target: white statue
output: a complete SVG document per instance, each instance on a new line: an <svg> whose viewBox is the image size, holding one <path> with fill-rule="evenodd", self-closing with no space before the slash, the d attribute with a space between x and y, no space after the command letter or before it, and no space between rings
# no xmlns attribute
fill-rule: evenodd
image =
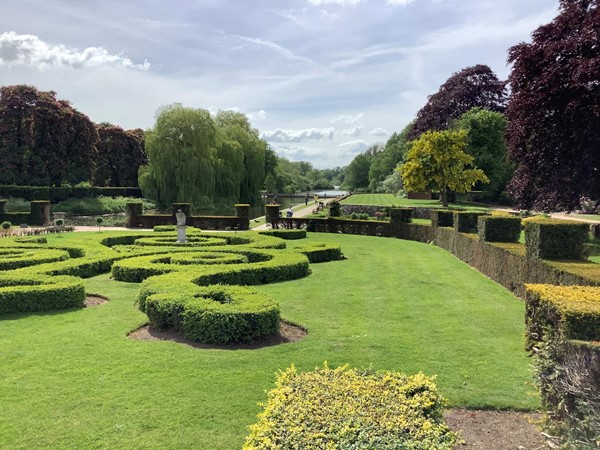
<svg viewBox="0 0 600 450"><path fill-rule="evenodd" d="M181 209L178 209L176 215L175 213L177 224L177 243L183 243L187 242L186 233L186 216Z"/></svg>

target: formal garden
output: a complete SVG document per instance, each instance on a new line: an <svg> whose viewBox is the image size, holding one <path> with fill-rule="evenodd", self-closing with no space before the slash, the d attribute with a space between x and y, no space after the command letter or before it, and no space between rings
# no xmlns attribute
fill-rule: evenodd
<svg viewBox="0 0 600 450"><path fill-rule="evenodd" d="M532 411L540 409L539 385L545 405L554 405L555 417L570 423L577 418L561 409L565 397L574 403L574 415L594 412L593 395L570 396L552 380L573 381L556 367L565 351L583 378L593 373L598 326L596 312L598 287L552 287L558 284L600 284L597 256L585 261L589 226L544 219L525 220L526 245L519 243L521 217L463 211L432 211L429 223L412 222L413 208L392 207L385 234L361 227L366 221L340 218L310 219L321 232L282 228L261 232L208 232L188 227L187 243L176 243L175 226L156 226L154 231L107 231L51 234L1 239L0 338L3 373L0 447L185 448L204 443L212 448L283 448L295 441L302 447L361 442L381 448L451 448L456 438L443 421L443 407ZM590 439L599 417L591 415L581 425L582 434ZM547 348L534 359L539 368L533 372L528 350ZM546 282L525 292L523 282ZM475 218L475 229L460 229Z"/></svg>

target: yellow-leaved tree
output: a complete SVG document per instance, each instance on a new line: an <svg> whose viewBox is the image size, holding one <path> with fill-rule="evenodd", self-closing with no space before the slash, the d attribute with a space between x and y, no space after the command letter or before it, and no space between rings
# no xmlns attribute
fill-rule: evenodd
<svg viewBox="0 0 600 450"><path fill-rule="evenodd" d="M467 146L467 131L461 130L459 131L429 131L422 134L413 144L407 155L405 163L398 167L401 174L405 189L411 191L439 190L443 207L448 207L447 191L451 190L460 193L464 193L471 189L476 182L480 181L484 183L490 182L482 170L469 166L473 161L473 157L464 151Z"/></svg>

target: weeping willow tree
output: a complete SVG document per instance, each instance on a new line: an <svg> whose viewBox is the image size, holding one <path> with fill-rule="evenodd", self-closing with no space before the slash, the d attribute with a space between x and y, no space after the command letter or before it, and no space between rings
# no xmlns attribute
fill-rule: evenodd
<svg viewBox="0 0 600 450"><path fill-rule="evenodd" d="M195 208L204 209L240 202L252 203L257 199L265 177L264 166L267 143L259 138L258 131L253 129L245 115L231 111L221 111L213 119L207 110L185 108L180 105L172 105L159 110L154 128L146 134L146 148L149 164L140 168L139 182L145 196L156 201L163 208L174 202L191 202Z"/></svg>
<svg viewBox="0 0 600 450"><path fill-rule="evenodd" d="M198 208L209 208L214 205L216 148L217 128L209 112L202 109L192 109L176 104L161 109L157 116L155 126L146 134L146 150L149 164L141 169L139 181L144 195L156 201L160 206L165 207L175 202L189 202Z"/></svg>
<svg viewBox="0 0 600 450"><path fill-rule="evenodd" d="M215 118L216 123L223 132L227 139L237 142L240 146L243 157L243 170L240 172L242 176L240 180L239 201L246 203L255 203L259 197L259 193L265 178L265 160L267 149L267 143L259 137L258 131L252 128L248 118L243 114L232 111L220 111Z"/></svg>

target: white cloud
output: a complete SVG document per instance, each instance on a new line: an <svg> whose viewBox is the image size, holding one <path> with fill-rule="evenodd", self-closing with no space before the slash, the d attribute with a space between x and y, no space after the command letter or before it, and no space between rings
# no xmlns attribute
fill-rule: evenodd
<svg viewBox="0 0 600 450"><path fill-rule="evenodd" d="M52 45L45 42L35 35L21 35L12 31L0 34L0 66L30 66L42 70L51 67L66 67L77 68L90 67L94 68L105 67L120 67L144 70L150 69L150 64L147 60L142 64L135 64L128 58L119 55L111 54L105 49L101 47L89 47L81 50L63 45Z"/></svg>
<svg viewBox="0 0 600 450"><path fill-rule="evenodd" d="M363 140L351 140L353 141L348 141L339 145L338 147L341 151L341 156L354 156L366 150L369 146L369 144Z"/></svg>
<svg viewBox="0 0 600 450"><path fill-rule="evenodd" d="M314 5L326 5L330 4L346 6L348 5L353 6L360 4L363 0L308 0L308 2Z"/></svg>
<svg viewBox="0 0 600 450"><path fill-rule="evenodd" d="M251 122L263 120L266 118L267 114L265 110L261 109L262 110L251 111L247 113L246 114L248 118L249 118Z"/></svg>
<svg viewBox="0 0 600 450"><path fill-rule="evenodd" d="M314 140L333 139L335 129L330 127L321 129L317 128L313 128L301 130L289 130L277 129L273 131L262 132L261 137L266 140L272 142L300 142L310 140Z"/></svg>
<svg viewBox="0 0 600 450"><path fill-rule="evenodd" d="M386 4L391 5L406 5L414 2L414 0L387 0L386 3Z"/></svg>
<svg viewBox="0 0 600 450"><path fill-rule="evenodd" d="M334 119L331 120L331 123L336 124L351 125L355 125L363 118L364 114L362 112L355 115L345 114L343 114Z"/></svg>
<svg viewBox="0 0 600 450"><path fill-rule="evenodd" d="M355 126L357 127L348 128L341 131L340 134L345 135L356 137L361 135L362 126Z"/></svg>
<svg viewBox="0 0 600 450"><path fill-rule="evenodd" d="M370 131L369 134L373 136L386 136L390 134L385 128L381 127L377 127Z"/></svg>
<svg viewBox="0 0 600 450"><path fill-rule="evenodd" d="M246 37L246 36L233 35L231 36L245 43L257 48L265 48L274 52L278 54L284 58L288 60L303 62L311 65L315 64L313 60L309 58L297 55L290 50L274 42L267 40L259 38Z"/></svg>

